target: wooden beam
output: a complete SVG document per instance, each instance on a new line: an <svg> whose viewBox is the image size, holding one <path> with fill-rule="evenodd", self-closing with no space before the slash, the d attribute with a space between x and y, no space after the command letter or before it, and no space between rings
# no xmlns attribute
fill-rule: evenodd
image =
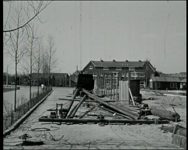
<svg viewBox="0 0 188 150"><path fill-rule="evenodd" d="M133 105L135 105L135 104L131 91L129 87L129 91Z"/></svg>
<svg viewBox="0 0 188 150"><path fill-rule="evenodd" d="M128 116L134 120L138 120L137 119L139 116L139 114L133 113L129 111L125 110L120 109L122 108L117 107L114 105L104 102L103 100L96 96L88 92L87 90L83 89L81 90L89 96L87 97L89 97L95 100L109 108L117 112Z"/></svg>
<svg viewBox="0 0 188 150"><path fill-rule="evenodd" d="M69 99L63 98L59 98L59 100L72 101L80 101L82 99Z"/></svg>
<svg viewBox="0 0 188 150"><path fill-rule="evenodd" d="M100 123L107 123L105 124L114 123L119 123L128 124L126 123L133 124L152 124L156 123L161 124L169 123L169 121L167 120L157 120L159 121L151 120L135 120L119 119L103 119L105 120L97 119L76 119L68 118L64 119L58 118L45 118L41 117L40 119L39 117L39 122L62 122L76 124L80 124L80 123L84 124L93 123L93 124Z"/></svg>
<svg viewBox="0 0 188 150"><path fill-rule="evenodd" d="M86 115L93 110L96 106L94 106L92 107L79 117L81 119Z"/></svg>
<svg viewBox="0 0 188 150"><path fill-rule="evenodd" d="M66 118L74 102L75 101L71 101L67 110L66 115L65 113L65 118ZM74 94L72 98L73 99L75 99L77 95L77 94L79 91L79 89L76 89Z"/></svg>
<svg viewBox="0 0 188 150"><path fill-rule="evenodd" d="M86 100L87 96L88 95L84 95L83 99L75 106L68 116L68 118L73 118L79 108L84 101Z"/></svg>
<svg viewBox="0 0 188 150"><path fill-rule="evenodd" d="M117 116L118 115L131 120L131 118L130 118L126 115L118 113L112 110L102 107L99 107L102 109L114 114L115 112Z"/></svg>
<svg viewBox="0 0 188 150"><path fill-rule="evenodd" d="M69 99L63 98L59 98L59 100L72 101L80 101L82 99ZM117 101L111 100L103 100L106 102L115 102ZM96 100L87 100L87 102L94 102Z"/></svg>

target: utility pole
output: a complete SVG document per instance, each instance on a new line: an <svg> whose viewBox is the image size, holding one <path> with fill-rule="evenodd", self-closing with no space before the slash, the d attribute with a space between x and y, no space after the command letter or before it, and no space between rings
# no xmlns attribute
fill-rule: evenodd
<svg viewBox="0 0 188 150"><path fill-rule="evenodd" d="M9 66L7 64L7 72L6 81L6 85L8 85L8 68Z"/></svg>

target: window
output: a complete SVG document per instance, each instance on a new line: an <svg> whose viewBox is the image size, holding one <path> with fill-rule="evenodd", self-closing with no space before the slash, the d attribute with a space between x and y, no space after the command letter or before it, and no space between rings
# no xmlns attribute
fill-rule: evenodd
<svg viewBox="0 0 188 150"><path fill-rule="evenodd" d="M122 77L125 77L125 73L122 73Z"/></svg>
<svg viewBox="0 0 188 150"><path fill-rule="evenodd" d="M93 68L93 66L89 66L89 69L92 70Z"/></svg>
<svg viewBox="0 0 188 150"><path fill-rule="evenodd" d="M136 72L131 72L131 77L138 77L138 73Z"/></svg>
<svg viewBox="0 0 188 150"><path fill-rule="evenodd" d="M145 77L145 73L144 72L140 72L139 75L139 77Z"/></svg>
<svg viewBox="0 0 188 150"><path fill-rule="evenodd" d="M157 88L160 88L160 82L157 82Z"/></svg>
<svg viewBox="0 0 188 150"><path fill-rule="evenodd" d="M130 72L131 71L134 71L136 69L133 67L129 67Z"/></svg>
<svg viewBox="0 0 188 150"><path fill-rule="evenodd" d="M170 88L176 88L177 87L177 83L170 83Z"/></svg>
<svg viewBox="0 0 188 150"><path fill-rule="evenodd" d="M97 75L97 73L95 72L93 72L93 75Z"/></svg>
<svg viewBox="0 0 188 150"><path fill-rule="evenodd" d="M116 67L116 70L122 70L122 68L120 67Z"/></svg>
<svg viewBox="0 0 188 150"><path fill-rule="evenodd" d="M103 70L109 70L109 68L107 67L103 67Z"/></svg>

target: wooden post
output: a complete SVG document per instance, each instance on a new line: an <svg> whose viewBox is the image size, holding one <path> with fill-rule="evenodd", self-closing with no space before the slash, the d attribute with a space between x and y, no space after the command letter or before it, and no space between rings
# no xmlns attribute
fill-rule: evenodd
<svg viewBox="0 0 188 150"><path fill-rule="evenodd" d="M128 72L128 89L130 89L130 72ZM130 104L130 93L129 95L129 106Z"/></svg>
<svg viewBox="0 0 188 150"><path fill-rule="evenodd" d="M117 73L116 84L116 98L118 101L118 83L119 73Z"/></svg>
<svg viewBox="0 0 188 150"><path fill-rule="evenodd" d="M110 79L110 99L112 99L112 76L113 74L111 72Z"/></svg>
<svg viewBox="0 0 188 150"><path fill-rule="evenodd" d="M104 72L104 95L106 95L106 74Z"/></svg>
<svg viewBox="0 0 188 150"><path fill-rule="evenodd" d="M11 126L14 122L12 121L14 121L13 108L12 103L11 106Z"/></svg>
<svg viewBox="0 0 188 150"><path fill-rule="evenodd" d="M129 87L129 91L130 95L133 105L135 105L135 104L131 91Z"/></svg>
<svg viewBox="0 0 188 150"><path fill-rule="evenodd" d="M113 101L115 98L115 74L113 72Z"/></svg>

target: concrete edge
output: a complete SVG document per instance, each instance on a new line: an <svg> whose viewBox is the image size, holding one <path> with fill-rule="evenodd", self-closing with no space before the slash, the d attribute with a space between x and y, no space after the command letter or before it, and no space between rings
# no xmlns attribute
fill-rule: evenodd
<svg viewBox="0 0 188 150"><path fill-rule="evenodd" d="M47 97L51 94L53 90L50 92L41 100L32 108L25 114L12 125L9 129L5 130L3 134L3 138L10 134L11 132L18 128L20 124L24 122L31 114L35 109L36 111L36 109L42 102L46 100Z"/></svg>

